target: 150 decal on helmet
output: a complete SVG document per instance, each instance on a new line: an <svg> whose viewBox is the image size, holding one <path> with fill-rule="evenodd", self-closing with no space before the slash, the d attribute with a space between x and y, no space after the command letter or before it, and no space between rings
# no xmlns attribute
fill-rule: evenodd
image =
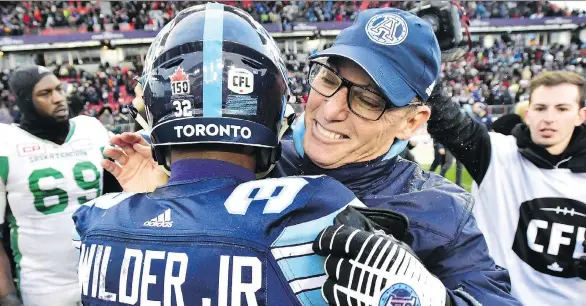
<svg viewBox="0 0 586 306"><path fill-rule="evenodd" d="M190 93L190 86L188 78L188 75L184 73L184 70L180 67L178 67L175 71L173 75L170 76L172 92L172 95L185 95Z"/></svg>

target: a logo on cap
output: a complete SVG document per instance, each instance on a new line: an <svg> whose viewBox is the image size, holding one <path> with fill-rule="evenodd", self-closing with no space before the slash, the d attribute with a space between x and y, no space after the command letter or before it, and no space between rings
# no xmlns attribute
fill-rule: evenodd
<svg viewBox="0 0 586 306"><path fill-rule="evenodd" d="M408 34L408 29L407 22L400 15L393 13L386 13L371 17L366 26L365 30L368 36L373 42L384 45L397 45L403 42L406 38Z"/></svg>

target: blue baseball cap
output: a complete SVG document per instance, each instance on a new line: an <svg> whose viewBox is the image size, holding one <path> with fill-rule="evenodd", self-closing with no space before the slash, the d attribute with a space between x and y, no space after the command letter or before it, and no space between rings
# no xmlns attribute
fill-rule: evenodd
<svg viewBox="0 0 586 306"><path fill-rule="evenodd" d="M439 44L430 25L414 14L394 8L367 9L360 13L352 26L345 29L339 34L331 47L309 57L310 60L324 57L339 56L351 60L360 66L379 87L386 98L394 105L399 107L407 105L417 96L426 101L430 95L440 74L441 54Z"/></svg>

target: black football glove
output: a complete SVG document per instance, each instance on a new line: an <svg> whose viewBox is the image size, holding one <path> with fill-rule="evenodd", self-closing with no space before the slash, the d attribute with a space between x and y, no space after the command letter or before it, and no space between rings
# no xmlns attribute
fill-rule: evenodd
<svg viewBox="0 0 586 306"><path fill-rule="evenodd" d="M386 233L394 232L399 236L408 237L408 223L405 216L387 210L349 207L336 217L334 224L322 231L313 244L313 249L318 255L327 256L325 268L328 278L322 288L323 297L331 305L342 306L365 305L403 305L440 306L449 305L449 298L443 284L427 270L407 244Z"/></svg>

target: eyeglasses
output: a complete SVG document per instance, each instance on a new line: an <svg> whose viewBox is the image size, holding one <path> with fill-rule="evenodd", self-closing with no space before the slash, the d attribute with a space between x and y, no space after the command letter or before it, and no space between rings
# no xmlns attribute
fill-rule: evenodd
<svg viewBox="0 0 586 306"><path fill-rule="evenodd" d="M324 96L329 98L336 94L342 87L348 88L347 99L347 103L350 110L358 116L365 119L374 121L379 120L386 109L387 100L384 97L350 81L342 77L335 71L331 68L321 63L313 62L309 72L309 83L312 89Z"/></svg>
<svg viewBox="0 0 586 306"><path fill-rule="evenodd" d="M379 120L387 109L399 108L393 106L385 97L363 86L354 83L344 78L331 68L319 62L312 62L309 73L309 83L312 89L324 96L329 98L336 94L342 87L348 88L347 99L347 104L349 109L356 115L364 119L375 121ZM412 103L411 105L419 105L419 103Z"/></svg>

